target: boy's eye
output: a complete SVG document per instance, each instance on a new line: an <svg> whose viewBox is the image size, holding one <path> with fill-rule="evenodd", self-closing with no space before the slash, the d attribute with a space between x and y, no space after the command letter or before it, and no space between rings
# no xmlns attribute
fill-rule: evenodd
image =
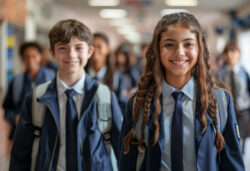
<svg viewBox="0 0 250 171"><path fill-rule="evenodd" d="M84 47L78 47L75 49L80 50L84 49L82 48Z"/></svg>
<svg viewBox="0 0 250 171"><path fill-rule="evenodd" d="M60 50L65 50L67 48L63 47L59 47Z"/></svg>

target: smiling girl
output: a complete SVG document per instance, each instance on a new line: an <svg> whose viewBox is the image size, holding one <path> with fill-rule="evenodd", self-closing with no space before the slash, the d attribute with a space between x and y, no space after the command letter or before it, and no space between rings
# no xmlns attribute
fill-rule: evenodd
<svg viewBox="0 0 250 171"><path fill-rule="evenodd" d="M239 135L237 132L237 124L231 96L217 85L213 79L210 61L210 55L208 51L204 34L200 25L196 18L192 14L186 13L174 13L163 17L158 23L154 31L153 39L146 54L147 61L145 71L139 82L137 91L134 97L129 100L123 122L120 143L120 152L119 167L121 171L130 170L166 170L181 171L186 170L191 171L244 170L244 165L240 151L239 144ZM220 101L220 97L225 99Z"/></svg>

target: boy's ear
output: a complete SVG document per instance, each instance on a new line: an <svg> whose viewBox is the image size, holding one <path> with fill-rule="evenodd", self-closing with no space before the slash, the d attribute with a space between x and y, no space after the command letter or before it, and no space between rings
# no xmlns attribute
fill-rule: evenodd
<svg viewBox="0 0 250 171"><path fill-rule="evenodd" d="M91 57L94 51L94 47L92 46L91 46L88 52L88 59Z"/></svg>
<svg viewBox="0 0 250 171"><path fill-rule="evenodd" d="M49 52L52 57L54 58L54 50L51 49L53 48L49 48Z"/></svg>

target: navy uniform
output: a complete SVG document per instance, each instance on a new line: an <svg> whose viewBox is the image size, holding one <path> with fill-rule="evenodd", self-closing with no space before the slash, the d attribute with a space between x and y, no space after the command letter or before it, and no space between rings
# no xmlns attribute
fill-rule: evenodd
<svg viewBox="0 0 250 171"><path fill-rule="evenodd" d="M11 125L12 129L9 138L12 139L13 137L16 125L15 121L16 117L20 114L21 107L25 97L28 93L32 91L32 90L35 86L45 82L50 81L54 78L55 74L54 71L51 70L45 67L41 67L36 76L35 80L33 82L31 79L28 72L25 72L18 75L13 78L9 85L7 94L3 104L3 107L5 111L5 118Z"/></svg>
<svg viewBox="0 0 250 171"><path fill-rule="evenodd" d="M250 78L248 74L244 68L238 63L232 68L225 65L222 66L220 71L220 75L223 82L232 88L232 93L235 104L236 114L236 118L238 122L239 126L240 135L243 141L242 146L242 151L244 154L245 139L250 136Z"/></svg>
<svg viewBox="0 0 250 171"><path fill-rule="evenodd" d="M226 143L224 150L219 154L214 144L215 136L214 125L211 117L206 113L207 123L207 128L204 133L200 133L203 127L200 117L200 113L201 106L198 94L196 92L196 86L193 77L187 83L180 91L184 94L182 98L183 115L183 160L184 170L193 171L216 171L220 170L245 171L244 164L241 154L238 135L236 127L237 126L232 99L229 94L225 93L226 96L228 116L225 127L222 133ZM147 137L143 140L146 141L147 147L143 160L138 170L144 170L149 171L153 170L158 171L167 171L171 170L171 123L175 102L171 94L177 90L172 87L163 80L161 102L161 112L158 117L159 125L159 137L154 147L152 146L155 126L154 125L152 117L155 109L153 101L151 107L150 116L145 128L148 129L148 134L144 136ZM130 149L127 155L123 154L124 149L123 144L124 138L130 130L132 126L131 120L133 113L133 108L134 98L129 100L124 118L121 135L120 144L120 152L119 167L120 171L136 170L137 166L137 159L139 155L137 145L130 143ZM136 138L139 138L140 133L138 133L138 123L135 128L136 132Z"/></svg>
<svg viewBox="0 0 250 171"><path fill-rule="evenodd" d="M90 171L103 170L112 171L112 166L110 158L104 143L103 136L98 127L97 102L95 95L98 87L98 83L90 78L87 74L85 74L83 90L84 94L79 96L78 100L81 99L81 101L75 102L78 110L77 137L77 170L82 171ZM65 170L65 144L65 134L61 133L65 131L64 125L65 121L65 114L63 118L62 112L63 106L58 98L61 97L60 89L57 76L49 85L44 95L37 99L46 106L46 111L43 125L41 129L39 152L38 153L35 169L37 171L52 170ZM34 128L31 117L32 96L30 93L27 97L21 112L21 115L17 130L14 139L11 156L10 169L12 171L23 171L30 170L31 164L31 158L32 146L34 138L33 132ZM111 144L114 150L116 157L118 157L118 139L120 132L122 115L114 93L113 92L111 98L112 126L110 131L111 139ZM73 87L77 84L79 87L78 81ZM77 94L79 89L78 87Z"/></svg>

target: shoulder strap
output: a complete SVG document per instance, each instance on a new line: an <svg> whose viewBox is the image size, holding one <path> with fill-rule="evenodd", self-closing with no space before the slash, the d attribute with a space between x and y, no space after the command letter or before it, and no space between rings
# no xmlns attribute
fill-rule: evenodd
<svg viewBox="0 0 250 171"><path fill-rule="evenodd" d="M32 121L34 128L34 135L35 137L33 142L32 153L32 160L31 167L33 171L35 170L36 161L39 147L40 134L41 126L42 128L45 112L45 106L37 101L37 98L41 97L46 91L48 86L50 83L51 82L47 82L42 84L34 88L32 96Z"/></svg>
<svg viewBox="0 0 250 171"><path fill-rule="evenodd" d="M98 115L98 125L101 132L101 133L105 135L105 133L109 132L111 128L112 119L111 102L111 92L109 88L105 85L101 84L99 84L96 95L97 99Z"/></svg>
<svg viewBox="0 0 250 171"><path fill-rule="evenodd" d="M117 163L117 159L114 152L113 148L111 144L111 136L110 132L112 124L112 119L111 100L111 92L109 88L105 85L101 84L99 84L96 95L97 99L98 119L98 126L100 131L103 135L104 139L104 143L109 154L113 170L114 171L118 171Z"/></svg>
<svg viewBox="0 0 250 171"><path fill-rule="evenodd" d="M215 89L214 91L216 99L218 103L218 112L219 114L217 115L218 119L218 128L221 132L222 133L223 133L225 128L228 116L227 106L228 106L226 98L225 93L222 89Z"/></svg>
<svg viewBox="0 0 250 171"><path fill-rule="evenodd" d="M21 96L23 89L22 91L23 87L24 79L25 74L23 73L20 74L15 77L14 76L13 83L13 90L12 88L13 95L13 99L14 103L17 103L19 100Z"/></svg>

